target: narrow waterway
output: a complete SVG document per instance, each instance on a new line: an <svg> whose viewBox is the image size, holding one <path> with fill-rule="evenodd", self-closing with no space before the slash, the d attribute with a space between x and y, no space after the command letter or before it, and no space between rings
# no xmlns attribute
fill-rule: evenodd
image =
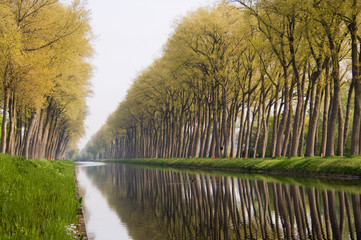
<svg viewBox="0 0 361 240"><path fill-rule="evenodd" d="M361 182L356 180L337 180L302 178L217 172L202 172L143 167L111 163L76 163L76 170L80 191L83 198L84 213L89 239L133 239L137 240L180 239L361 239Z"/></svg>

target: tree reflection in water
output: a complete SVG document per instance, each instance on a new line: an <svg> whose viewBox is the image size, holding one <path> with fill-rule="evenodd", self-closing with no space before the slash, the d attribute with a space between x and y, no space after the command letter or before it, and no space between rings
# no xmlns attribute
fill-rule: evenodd
<svg viewBox="0 0 361 240"><path fill-rule="evenodd" d="M127 225L130 235L135 239L361 239L361 218L360 195L358 194L313 188L307 188L302 186L268 182L259 180L221 176L217 176L160 170L136 168L128 165L111 164L104 166L86 168L87 173L107 199L122 220Z"/></svg>

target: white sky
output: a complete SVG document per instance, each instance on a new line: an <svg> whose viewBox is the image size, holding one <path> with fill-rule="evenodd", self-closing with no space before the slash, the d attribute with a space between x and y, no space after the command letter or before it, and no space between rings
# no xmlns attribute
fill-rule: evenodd
<svg viewBox="0 0 361 240"><path fill-rule="evenodd" d="M141 70L150 65L154 59L160 55L162 46L166 43L167 39L171 33L174 20L178 17L184 16L187 12L195 10L199 7L212 5L215 1L211 0L121 0L88 0L88 8L91 12L91 24L94 34L98 37L92 42L96 53L92 62L94 69L92 81L94 94L86 100L89 108L89 114L85 122L86 128L86 135L79 141L78 145L80 150L84 147L94 133L96 133L106 121L107 117L114 111L120 102L124 99L127 90L131 85L133 80Z"/></svg>

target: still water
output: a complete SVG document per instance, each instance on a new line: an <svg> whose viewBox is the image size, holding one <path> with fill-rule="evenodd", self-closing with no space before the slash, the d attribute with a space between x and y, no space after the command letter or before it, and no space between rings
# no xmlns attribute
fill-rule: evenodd
<svg viewBox="0 0 361 240"><path fill-rule="evenodd" d="M89 239L133 239L137 240L180 239L361 239L361 182L356 180L336 180L301 178L214 172L198 172L150 168L112 163L77 163L76 170L80 191L83 198L84 213Z"/></svg>

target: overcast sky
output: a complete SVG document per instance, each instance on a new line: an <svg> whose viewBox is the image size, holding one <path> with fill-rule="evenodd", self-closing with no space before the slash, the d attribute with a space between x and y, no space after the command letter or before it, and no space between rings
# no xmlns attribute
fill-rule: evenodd
<svg viewBox="0 0 361 240"><path fill-rule="evenodd" d="M155 57L160 56L162 47L171 33L173 28L175 19L185 15L189 11L196 10L198 7L211 5L216 1L212 0L152 0L88 0L88 8L91 13L91 25L97 38L92 42L96 53L92 62L94 69L93 77L91 80L93 87L94 94L87 99L88 108L89 113L85 121L86 129L86 134L78 143L79 148L82 149L94 133L96 133L105 122L107 118L124 98L127 90L131 85L133 80L142 69L144 69L151 64Z"/></svg>

